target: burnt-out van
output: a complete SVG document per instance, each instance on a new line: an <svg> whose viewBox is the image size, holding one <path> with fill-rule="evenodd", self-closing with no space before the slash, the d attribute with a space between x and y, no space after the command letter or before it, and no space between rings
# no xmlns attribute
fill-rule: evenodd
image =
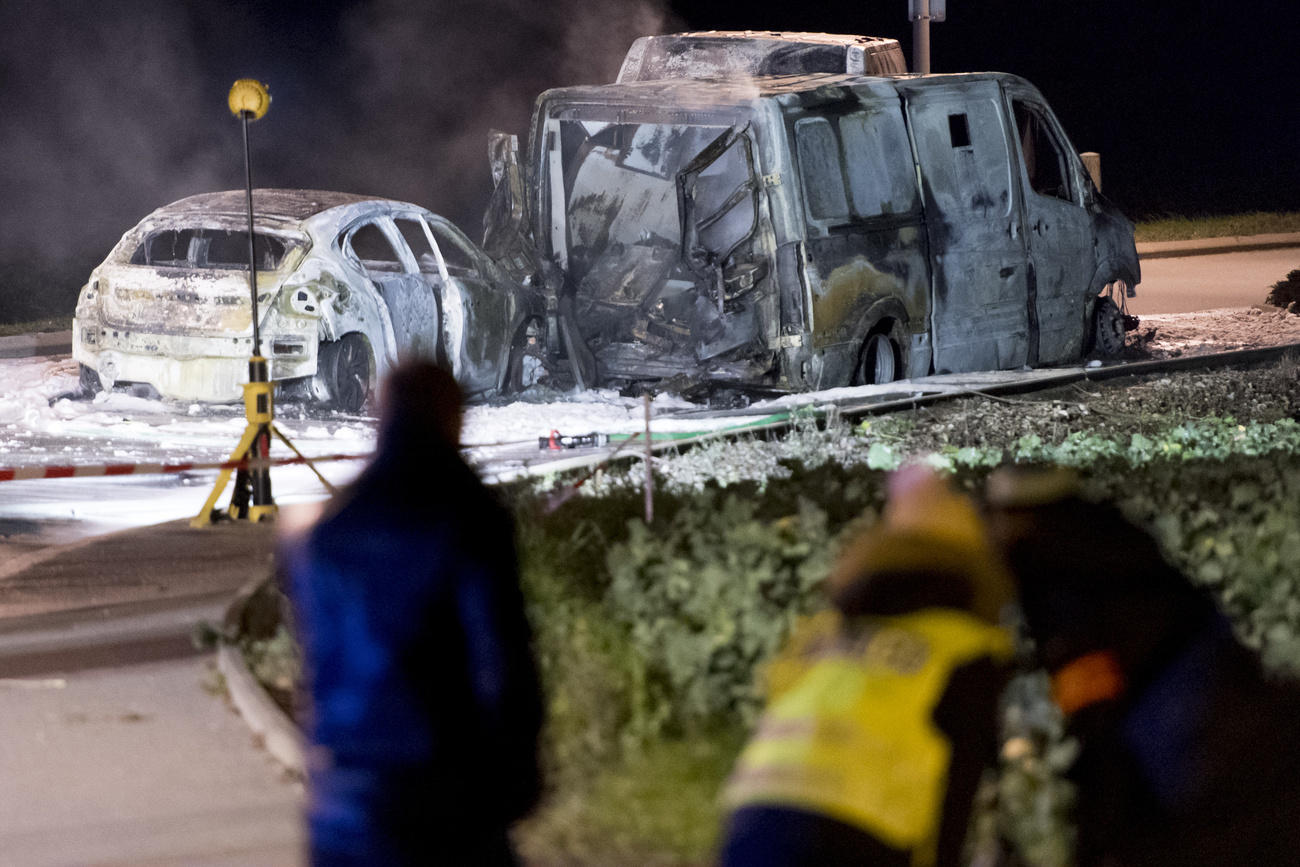
<svg viewBox="0 0 1300 867"><path fill-rule="evenodd" d="M952 372L1050 365L1119 352L1131 319L1122 310L1140 276L1131 223L1100 195L1044 97L1025 79L1002 73L910 75L897 72L895 56L871 39L874 60L846 73L825 49L839 39L850 62L865 37L747 34L685 34L635 46L620 83L549 90L537 98L528 150L521 155L514 137L495 135L492 148L497 189L485 222L487 251L547 294L549 355L566 363L579 385L619 385L648 380L799 391ZM797 45L811 45L821 67L799 72ZM763 63L763 51L782 51L782 64ZM692 67L690 51L708 61ZM648 68L666 77L643 79Z"/></svg>

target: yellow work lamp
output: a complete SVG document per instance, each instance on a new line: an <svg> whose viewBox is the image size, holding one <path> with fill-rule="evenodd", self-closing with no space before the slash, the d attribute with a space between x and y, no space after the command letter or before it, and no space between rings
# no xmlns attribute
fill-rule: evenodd
<svg viewBox="0 0 1300 867"><path fill-rule="evenodd" d="M271 98L268 89L260 82L254 79L246 78L235 81L229 92L228 103L231 113L240 118L247 114L251 120L257 120L263 117L269 108Z"/></svg>

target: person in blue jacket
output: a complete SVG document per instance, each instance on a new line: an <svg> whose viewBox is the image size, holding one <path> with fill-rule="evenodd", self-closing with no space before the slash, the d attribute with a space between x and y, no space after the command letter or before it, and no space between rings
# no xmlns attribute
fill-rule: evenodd
<svg viewBox="0 0 1300 867"><path fill-rule="evenodd" d="M1214 598L1168 561L1150 533L1129 521L1115 505L1086 498L1068 470L1035 467L1002 469L989 478L986 495L991 532L1017 581L1024 620L1039 660L1051 676L1053 697L1065 715L1067 732L1078 740L1079 754L1068 774L1077 787L1075 864L1085 867L1295 864L1300 858L1300 801L1294 794L1300 774L1300 742L1295 733L1300 714L1300 682L1264 672L1257 652L1240 642Z"/></svg>
<svg viewBox="0 0 1300 867"><path fill-rule="evenodd" d="M512 520L458 454L462 399L452 375L428 361L399 365L384 384L377 455L354 483L331 502L322 518L305 534L281 546L303 652L309 695L309 843L312 864L405 864L492 865L517 863L507 836L510 825L533 807L541 789L536 749L543 709L517 572Z"/></svg>

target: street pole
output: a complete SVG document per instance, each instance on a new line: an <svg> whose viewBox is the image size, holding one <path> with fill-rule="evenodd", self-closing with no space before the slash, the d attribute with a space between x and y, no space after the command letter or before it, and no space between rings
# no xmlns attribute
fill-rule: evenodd
<svg viewBox="0 0 1300 867"><path fill-rule="evenodd" d="M912 0L916 14L913 20L913 72L920 74L930 74L930 6L931 0Z"/></svg>
<svg viewBox="0 0 1300 867"><path fill-rule="evenodd" d="M261 357L260 330L258 303L253 204L251 162L251 156L248 133L248 126L252 111L241 109L239 113L241 121L246 180L247 215L249 259L249 279L251 302L253 337L253 357Z"/></svg>
<svg viewBox="0 0 1300 867"><path fill-rule="evenodd" d="M269 108L270 96L265 86L254 79L240 79L233 84L228 96L228 107L241 123L245 168L249 260L249 282L252 335L252 354L248 361L249 381L242 388L247 426L231 460L247 465L236 470L229 514L232 518L254 522L272 518L277 510L272 494L270 470L265 461L269 456L270 440L274 429L273 384L270 380L268 363L261 353L251 162L248 131L249 122L262 118ZM200 514L190 522L195 526L205 526L213 522L215 504L230 477L229 471L222 471Z"/></svg>

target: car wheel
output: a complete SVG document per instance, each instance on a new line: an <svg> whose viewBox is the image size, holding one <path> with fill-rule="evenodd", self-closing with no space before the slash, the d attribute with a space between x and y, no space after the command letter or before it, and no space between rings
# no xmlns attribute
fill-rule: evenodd
<svg viewBox="0 0 1300 867"><path fill-rule="evenodd" d="M888 333L878 332L869 335L863 345L853 383L859 385L888 383L897 379L900 368L898 349Z"/></svg>
<svg viewBox="0 0 1300 867"><path fill-rule="evenodd" d="M326 403L331 409L352 414L360 413L371 397L373 374L373 368L369 346L364 337L354 332L343 336L340 340L320 343L318 359L318 372L327 393Z"/></svg>
<svg viewBox="0 0 1300 867"><path fill-rule="evenodd" d="M513 342L502 384L502 392L507 395L517 394L530 387L538 384L547 374L540 347L541 335L540 323L534 320L527 323L519 332Z"/></svg>
<svg viewBox="0 0 1300 867"><path fill-rule="evenodd" d="M1123 350L1125 339L1124 317L1119 308L1110 297L1099 297L1093 310L1090 345L1092 350L1096 355L1107 358L1116 356Z"/></svg>
<svg viewBox="0 0 1300 867"><path fill-rule="evenodd" d="M81 393L85 396L92 397L97 394L102 390L102 384L99 375L95 370L84 364L79 364L79 388Z"/></svg>

